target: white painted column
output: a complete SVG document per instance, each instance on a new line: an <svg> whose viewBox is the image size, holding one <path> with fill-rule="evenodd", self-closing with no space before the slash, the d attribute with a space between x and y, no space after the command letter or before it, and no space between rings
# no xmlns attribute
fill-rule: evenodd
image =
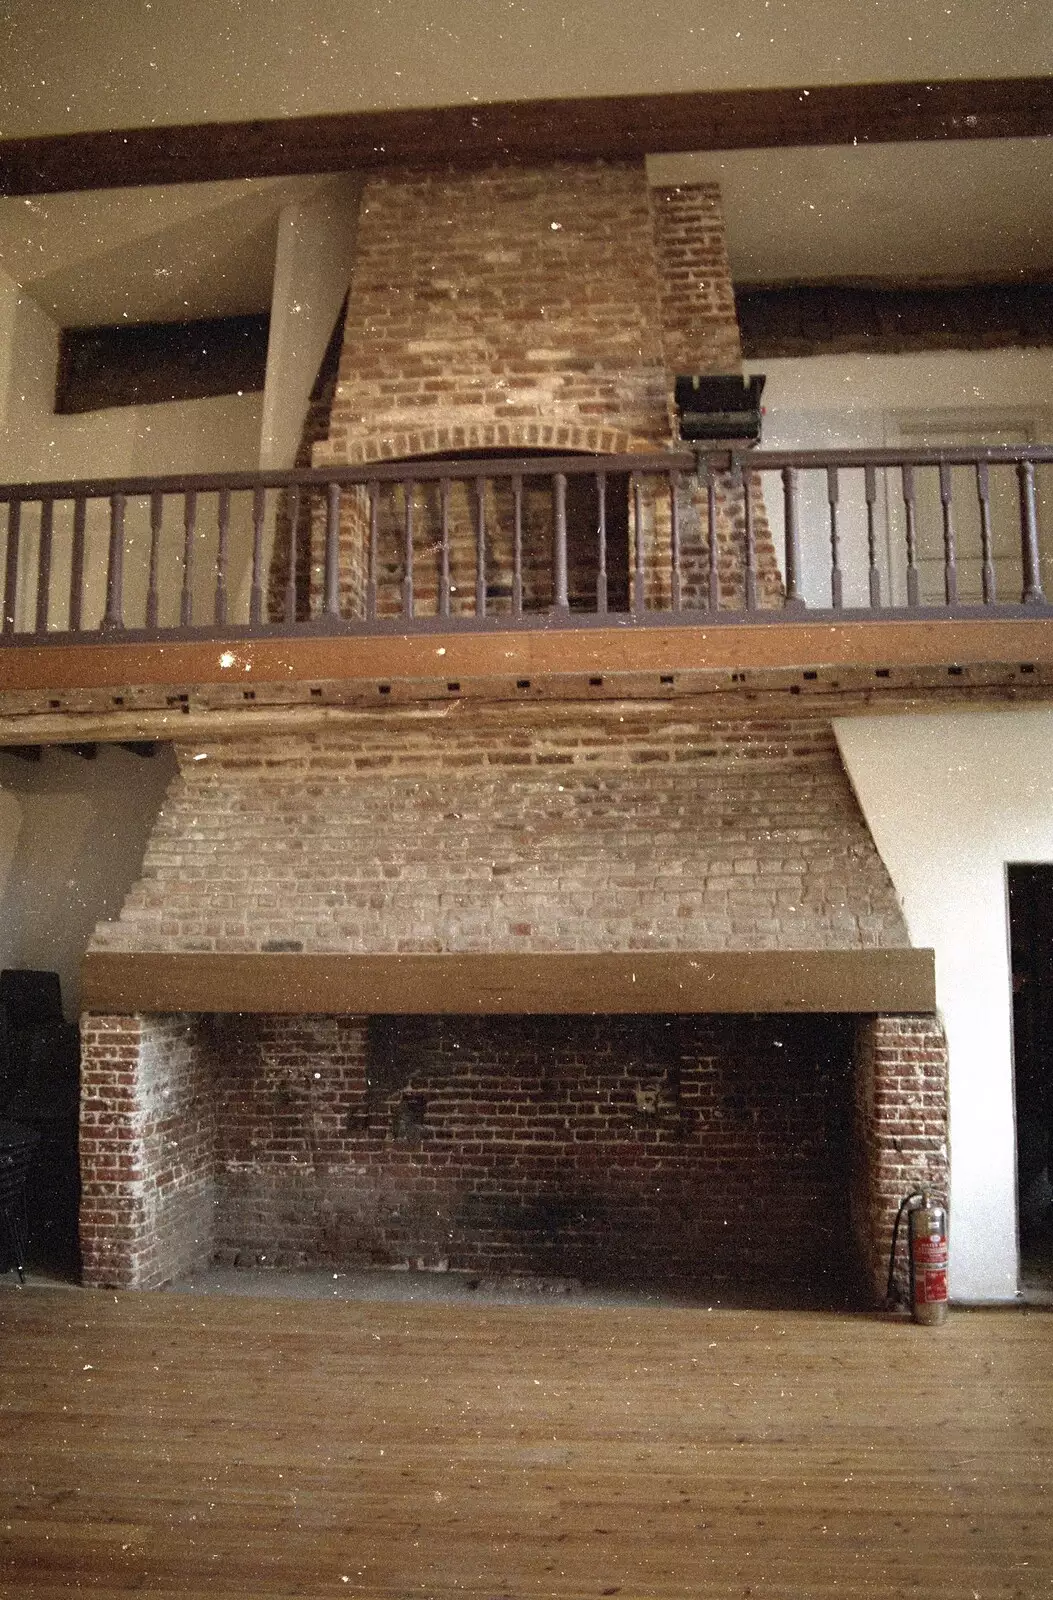
<svg viewBox="0 0 1053 1600"><path fill-rule="evenodd" d="M308 199L285 207L280 214L274 277L260 447L260 468L280 470L293 464L309 402L310 393L350 279L357 225L361 180L349 174L321 185Z"/></svg>

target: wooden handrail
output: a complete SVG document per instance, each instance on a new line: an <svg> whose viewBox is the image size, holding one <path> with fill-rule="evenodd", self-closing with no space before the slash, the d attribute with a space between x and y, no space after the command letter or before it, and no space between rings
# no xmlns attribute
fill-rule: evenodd
<svg viewBox="0 0 1053 1600"><path fill-rule="evenodd" d="M455 629L581 625L617 613L639 625L673 619L781 621L808 615L863 620L896 616L1045 616L1040 469L1053 465L1053 445L774 451L733 445L612 455L476 453L344 467L0 484L7 533L1 542L2 644L121 638L202 638L241 634L384 632L396 617L408 633L429 631L440 617Z"/></svg>
<svg viewBox="0 0 1053 1600"><path fill-rule="evenodd" d="M562 455L489 456L484 453L370 463L354 467L305 468L88 479L45 480L0 484L0 503L44 499L107 498L119 492L129 497L192 492L209 493L304 486L315 487L358 485L380 482L462 480L478 476L482 467L485 478L594 474L601 469L608 473L643 473L694 472L701 454L683 447L670 450L599 456L586 453ZM702 459L725 471L733 460L755 473L785 468L846 468L973 464L978 463L1053 463L1053 443L908 449L780 450L720 448L701 452Z"/></svg>

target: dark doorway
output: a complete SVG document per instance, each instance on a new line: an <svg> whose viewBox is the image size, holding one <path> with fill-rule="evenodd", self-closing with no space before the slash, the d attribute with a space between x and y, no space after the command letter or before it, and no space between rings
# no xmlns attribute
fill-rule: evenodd
<svg viewBox="0 0 1053 1600"><path fill-rule="evenodd" d="M1021 1289L1053 1292L1053 865L1009 865L1008 888L1013 996L1013 1022L1017 1158L1017 1191L1021 1260Z"/></svg>
<svg viewBox="0 0 1053 1600"><path fill-rule="evenodd" d="M74 1280L79 1274L78 1221L79 1189L78 1145L79 1043L77 1026L63 1021L59 974L53 971L5 969L0 975L0 1118L7 1141L31 1146L23 1186L14 1186L9 1190L6 1225L0 1230L0 1272L9 1272L16 1264L11 1226L24 1205L26 1229L26 1264L34 1270Z"/></svg>

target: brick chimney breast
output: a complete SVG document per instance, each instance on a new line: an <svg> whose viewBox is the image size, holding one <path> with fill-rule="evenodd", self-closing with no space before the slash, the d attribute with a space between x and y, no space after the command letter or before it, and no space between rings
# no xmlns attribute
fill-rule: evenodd
<svg viewBox="0 0 1053 1600"><path fill-rule="evenodd" d="M322 1262L604 1275L620 1285L640 1266L736 1283L821 1283L831 1263L856 1264L876 1293L896 1197L920 1182L946 1194L946 1047L935 1017L562 1017L369 1019L306 1013L296 1016L84 1015L81 1240L85 1283L153 1287L218 1259L292 1265ZM700 697L692 701L514 704L478 699L327 713L326 723L187 746L120 918L96 929L93 951L166 955L353 955L888 950L910 944L894 891L851 789L828 721L764 716L749 700L727 721ZM380 173L366 185L329 436L313 449L318 466L488 451L621 453L669 446L674 373L737 371L740 353L717 189L707 185L649 191L643 163ZM338 546L341 616L436 615L436 551L445 551L450 623L511 611L508 494L474 463L439 502L429 481L342 489ZM684 608L705 606L714 550L722 605L743 604L744 481L716 472L710 485L685 472L676 489ZM296 606L317 598L328 552L317 504L306 494L286 503L271 587L272 616L282 621L290 569ZM553 606L551 485L521 471L522 614L544 628ZM655 495L637 511L647 608L667 611L672 507ZM595 514L586 472L567 486L568 613L587 598ZM625 579L609 610L627 611L630 478L604 462L610 541ZM781 583L759 487L747 471L759 605L781 603ZM304 433L324 428L326 367Z"/></svg>
<svg viewBox="0 0 1053 1600"><path fill-rule="evenodd" d="M716 723L682 706L487 707L465 703L457 711L354 713L341 729L180 748L180 766L148 847L142 875L116 922L98 925L94 950L227 953L300 949L309 953L679 950L876 949L910 945L894 892L851 790L828 722Z"/></svg>
<svg viewBox="0 0 1053 1600"><path fill-rule="evenodd" d="M643 163L559 163L540 168L497 167L476 172L391 170L373 177L364 191L341 363L328 440L314 449L317 466L477 449L580 449L606 452L665 447L672 441L669 353L686 350L708 370L735 370L740 353L717 192L711 187L651 193Z"/></svg>

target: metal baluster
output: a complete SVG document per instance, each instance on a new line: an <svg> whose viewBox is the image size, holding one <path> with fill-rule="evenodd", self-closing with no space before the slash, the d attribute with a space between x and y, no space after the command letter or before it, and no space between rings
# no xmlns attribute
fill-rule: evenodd
<svg viewBox="0 0 1053 1600"><path fill-rule="evenodd" d="M110 495L110 527L105 610L102 622L103 630L123 629L123 580L125 495L119 492Z"/></svg>
<svg viewBox="0 0 1053 1600"><path fill-rule="evenodd" d="M414 499L415 483L411 480L404 480L403 485L404 507L404 524L403 553L404 565L402 595L402 609L404 617L411 619L414 614L414 550L413 546L414 524Z"/></svg>
<svg viewBox="0 0 1053 1600"><path fill-rule="evenodd" d="M369 620L375 620L377 615L378 594L379 496L379 483L374 480L368 484L369 512L369 528L366 597L366 615Z"/></svg>
<svg viewBox="0 0 1053 1600"><path fill-rule="evenodd" d="M513 579L512 606L514 615L521 616L523 611L522 535L523 483L521 474L514 474L512 480L513 504Z"/></svg>
<svg viewBox="0 0 1053 1600"><path fill-rule="evenodd" d="M908 606L916 608L919 604L919 577L917 563L917 529L914 472L913 464L903 463L901 470L906 525L905 534L907 563L906 576Z"/></svg>
<svg viewBox="0 0 1053 1600"><path fill-rule="evenodd" d="M876 514L877 494L877 475L873 465L867 464L864 469L868 555L869 601L871 609L876 610L881 609L881 581L877 561L878 535Z"/></svg>
<svg viewBox="0 0 1053 1600"><path fill-rule="evenodd" d="M681 542L679 508L679 474L672 470L668 475L671 521L671 603L673 612L679 612L682 608Z"/></svg>
<svg viewBox="0 0 1053 1600"><path fill-rule="evenodd" d="M486 480L482 478L475 479L476 520L476 558L475 591L475 612L478 617L485 617L487 606L486 577L486 529L485 506Z"/></svg>
<svg viewBox="0 0 1053 1600"><path fill-rule="evenodd" d="M1042 587L1037 522L1037 512L1034 463L1030 461L1020 461L1017 466L1019 490L1022 550L1024 582L1022 599L1024 604L1045 604L1045 598Z"/></svg>
<svg viewBox="0 0 1053 1600"><path fill-rule="evenodd" d="M951 471L949 463L941 462L939 466L939 479L943 529L945 581L945 599L948 607L956 605L958 598L958 586L955 531L953 517Z"/></svg>
<svg viewBox="0 0 1053 1600"><path fill-rule="evenodd" d="M148 573L148 583L145 620L147 628L154 628L158 625L159 607L159 595L158 578L160 543L163 523L163 494L155 489L150 496L150 527L151 531Z"/></svg>
<svg viewBox="0 0 1053 1600"><path fill-rule="evenodd" d="M73 534L71 556L69 624L70 632L80 632L82 625L83 589L85 557L85 541L87 506L85 497L79 495L74 502Z"/></svg>
<svg viewBox="0 0 1053 1600"><path fill-rule="evenodd" d="M339 620L340 614L340 506L341 492L339 483L329 483L326 487L325 559L325 580L324 613L327 618Z"/></svg>
<svg viewBox="0 0 1053 1600"><path fill-rule="evenodd" d="M184 496L184 523L183 576L180 613L180 622L182 627L188 627L192 624L193 610L193 580L196 513L196 492L188 489Z"/></svg>
<svg viewBox="0 0 1053 1600"><path fill-rule="evenodd" d="M793 612L806 610L806 605L800 591L801 551L797 494L798 476L797 468L786 466L782 470L784 514L785 558L786 584L784 609Z"/></svg>
<svg viewBox="0 0 1053 1600"><path fill-rule="evenodd" d="M720 606L719 537L718 533L716 483L712 466L708 463L700 464L700 476L704 477L706 490L707 504L708 591L707 596L707 609L716 612Z"/></svg>
<svg viewBox="0 0 1053 1600"><path fill-rule="evenodd" d="M228 619L227 574L229 547L230 493L229 489L221 489L218 496L217 509L217 530L216 581L214 605L214 620L217 627L225 626Z"/></svg>
<svg viewBox="0 0 1053 1600"><path fill-rule="evenodd" d="M634 474L632 481L634 572L632 611L637 616L644 614L646 598L644 540L642 506L642 486L640 478Z"/></svg>
<svg viewBox="0 0 1053 1600"><path fill-rule="evenodd" d="M284 622L289 623L295 622L297 617L298 601L297 565L298 553L298 534L301 492L298 484L288 487L288 559L284 603Z"/></svg>
<svg viewBox="0 0 1053 1600"><path fill-rule="evenodd" d="M566 506L566 476L557 473L554 478L555 537L554 598L555 610L569 611Z"/></svg>
<svg viewBox="0 0 1053 1600"><path fill-rule="evenodd" d="M745 606L748 611L756 610L758 598L756 563L756 540L753 501L748 472L743 470L741 462L733 460L732 469L733 477L739 484L742 490L744 522L744 590Z"/></svg>
<svg viewBox="0 0 1053 1600"><path fill-rule="evenodd" d="M608 610L607 530L606 515L607 478L605 472L599 471L596 475L598 510L598 559L596 597L598 614L606 614Z"/></svg>
<svg viewBox="0 0 1053 1600"><path fill-rule="evenodd" d="M838 467L829 465L826 470L830 528L831 566L831 589L832 605L835 610L843 607L843 576L840 564L840 548L841 542L838 518L839 482Z"/></svg>
<svg viewBox="0 0 1053 1600"><path fill-rule="evenodd" d="M14 500L9 503L6 554L3 629L4 633L14 633L16 618L20 541L21 502Z"/></svg>
<svg viewBox="0 0 1053 1600"><path fill-rule="evenodd" d="M252 571L250 597L250 622L253 627L261 625L263 613L263 554L266 501L266 490L259 485L253 492L253 538Z"/></svg>
<svg viewBox="0 0 1053 1600"><path fill-rule="evenodd" d="M996 604L996 578L993 560L993 542L989 487L989 470L987 461L976 462L977 493L979 506L982 561L982 588L984 604Z"/></svg>
<svg viewBox="0 0 1053 1600"><path fill-rule="evenodd" d="M440 569L439 592L439 614L447 618L450 614L450 548L449 503L450 481L444 478L440 480Z"/></svg>
<svg viewBox="0 0 1053 1600"><path fill-rule="evenodd" d="M47 633L50 593L54 505L52 498L45 498L41 505L38 568L38 581L36 601L36 633Z"/></svg>

